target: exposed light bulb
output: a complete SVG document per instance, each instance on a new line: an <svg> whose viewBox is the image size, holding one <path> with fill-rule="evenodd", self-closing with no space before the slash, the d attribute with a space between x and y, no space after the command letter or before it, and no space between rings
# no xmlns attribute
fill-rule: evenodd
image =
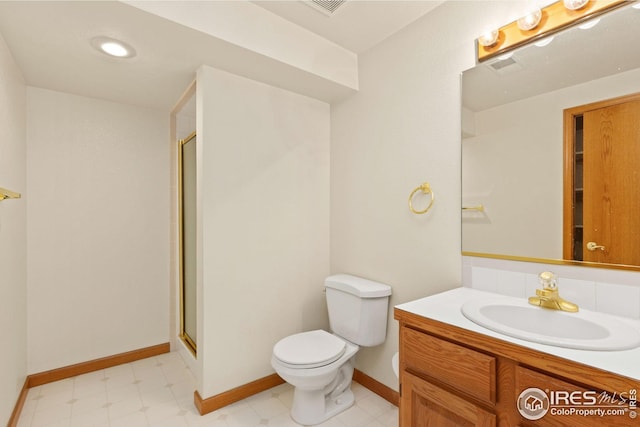
<svg viewBox="0 0 640 427"><path fill-rule="evenodd" d="M563 0L564 5L566 9L572 10L576 10L580 9L585 6L588 2L588 0Z"/></svg>
<svg viewBox="0 0 640 427"><path fill-rule="evenodd" d="M478 37L478 41L481 46L488 47L495 45L497 43L499 35L499 31L497 30L492 30L484 33L480 36Z"/></svg>
<svg viewBox="0 0 640 427"><path fill-rule="evenodd" d="M528 31L533 29L537 27L541 19L542 15L542 11L538 8L538 9L531 11L524 16L517 20L517 24L520 29L524 31Z"/></svg>

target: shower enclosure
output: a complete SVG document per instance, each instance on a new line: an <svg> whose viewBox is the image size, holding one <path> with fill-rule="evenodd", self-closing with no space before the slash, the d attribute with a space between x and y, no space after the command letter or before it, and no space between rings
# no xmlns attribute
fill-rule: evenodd
<svg viewBox="0 0 640 427"><path fill-rule="evenodd" d="M179 337L190 351L196 356L197 344L197 154L195 81L189 88L176 107L172 115L172 140L175 141L172 148L177 167L174 176L177 187L173 206L177 208L177 227L173 233L177 241L174 246L177 272L174 268L174 273L177 301L175 313L177 318L174 324L178 332Z"/></svg>

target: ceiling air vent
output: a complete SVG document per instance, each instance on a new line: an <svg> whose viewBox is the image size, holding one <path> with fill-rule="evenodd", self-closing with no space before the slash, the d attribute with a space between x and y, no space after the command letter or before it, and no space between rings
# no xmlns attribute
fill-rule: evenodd
<svg viewBox="0 0 640 427"><path fill-rule="evenodd" d="M320 11L329 16L333 15L338 9L346 3L346 0L308 0L303 2L315 9Z"/></svg>

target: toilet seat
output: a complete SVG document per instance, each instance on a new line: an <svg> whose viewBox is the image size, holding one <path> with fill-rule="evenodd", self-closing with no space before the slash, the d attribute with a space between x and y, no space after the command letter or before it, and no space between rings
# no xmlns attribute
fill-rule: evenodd
<svg viewBox="0 0 640 427"><path fill-rule="evenodd" d="M285 366L296 369L308 369L315 368L327 365L339 359L346 352L346 342L338 337L323 330L316 330L295 334L282 339L274 346L273 355Z"/></svg>

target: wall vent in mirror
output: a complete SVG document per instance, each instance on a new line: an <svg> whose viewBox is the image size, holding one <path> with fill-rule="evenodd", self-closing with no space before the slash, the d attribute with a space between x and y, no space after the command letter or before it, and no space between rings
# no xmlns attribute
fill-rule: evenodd
<svg viewBox="0 0 640 427"><path fill-rule="evenodd" d="M508 73L522 69L522 66L517 62L515 58L511 57L507 57L503 59L499 58L496 61L489 64L493 70L501 74Z"/></svg>

